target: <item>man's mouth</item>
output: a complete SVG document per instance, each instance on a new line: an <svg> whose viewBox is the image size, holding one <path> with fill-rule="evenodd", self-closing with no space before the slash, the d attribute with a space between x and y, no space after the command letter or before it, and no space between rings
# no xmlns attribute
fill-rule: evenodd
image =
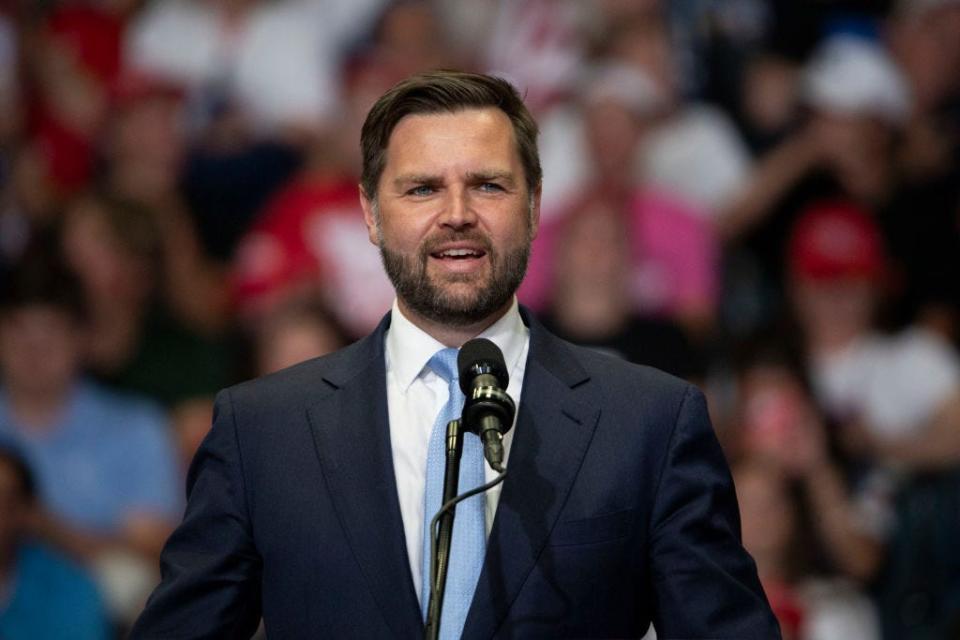
<svg viewBox="0 0 960 640"><path fill-rule="evenodd" d="M487 254L484 250L476 248L449 248L439 251L431 252L431 257L438 259L459 261L460 260L465 260L481 258Z"/></svg>
<svg viewBox="0 0 960 640"><path fill-rule="evenodd" d="M485 242L480 240L464 239L437 242L429 247L428 254L432 262L441 267L444 273L453 274L460 279L468 274L476 274L480 271L489 259L489 252Z"/></svg>

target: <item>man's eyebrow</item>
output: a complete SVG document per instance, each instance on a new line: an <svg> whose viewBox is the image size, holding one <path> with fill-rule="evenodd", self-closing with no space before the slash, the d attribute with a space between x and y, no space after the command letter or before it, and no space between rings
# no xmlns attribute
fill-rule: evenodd
<svg viewBox="0 0 960 640"><path fill-rule="evenodd" d="M401 187L408 184L434 184L440 182L440 177L434 175L424 174L404 174L395 178L393 182L396 187Z"/></svg>
<svg viewBox="0 0 960 640"><path fill-rule="evenodd" d="M493 170L488 171L468 172L467 179L472 182L483 182L500 180L501 181L506 182L512 185L515 181L513 173L509 171Z"/></svg>

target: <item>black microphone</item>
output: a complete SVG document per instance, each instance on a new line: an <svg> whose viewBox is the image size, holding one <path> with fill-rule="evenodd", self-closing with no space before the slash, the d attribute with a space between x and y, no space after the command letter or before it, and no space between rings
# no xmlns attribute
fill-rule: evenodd
<svg viewBox="0 0 960 640"><path fill-rule="evenodd" d="M466 397L462 417L463 428L479 436L484 446L484 456L492 468L502 473L504 453L501 437L512 428L516 405L505 390L508 386L509 378L501 350L490 340L479 338L468 341L460 349L458 355L458 366L460 387Z"/></svg>

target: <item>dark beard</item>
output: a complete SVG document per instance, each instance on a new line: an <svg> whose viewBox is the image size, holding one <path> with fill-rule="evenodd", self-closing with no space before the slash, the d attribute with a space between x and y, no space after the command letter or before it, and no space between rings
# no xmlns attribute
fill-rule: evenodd
<svg viewBox="0 0 960 640"><path fill-rule="evenodd" d="M502 256L492 248L486 238L468 234L453 234L448 237L425 243L414 261L385 247L385 243L381 242L380 251L385 270L395 289L398 297L414 312L436 323L451 326L466 326L480 322L505 307L518 288L525 274L530 252L530 243L526 242L518 248ZM452 295L432 280L427 273L427 266L430 253L442 243L457 240L472 240L482 242L491 266L491 275L488 281L472 290L470 295L462 296ZM469 282L474 276L465 273L461 279L454 274L449 276L448 283Z"/></svg>

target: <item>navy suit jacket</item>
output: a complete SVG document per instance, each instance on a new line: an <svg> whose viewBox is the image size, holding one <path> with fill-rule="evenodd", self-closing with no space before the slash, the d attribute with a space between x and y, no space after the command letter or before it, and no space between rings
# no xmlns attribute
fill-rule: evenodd
<svg viewBox="0 0 960 640"><path fill-rule="evenodd" d="M753 561L741 546L738 511L730 474L707 417L703 395L692 386L652 369L633 365L560 341L524 312L532 338L508 472L488 542L484 565L465 626L463 638L639 637L653 621L660 638L773 639L780 633L760 586ZM383 346L389 315L374 333L344 350L223 391L217 398L214 424L190 468L186 516L161 553L162 579L133 630L133 638L249 637L262 615L269 638L421 638L424 630L409 565L391 455Z"/></svg>

